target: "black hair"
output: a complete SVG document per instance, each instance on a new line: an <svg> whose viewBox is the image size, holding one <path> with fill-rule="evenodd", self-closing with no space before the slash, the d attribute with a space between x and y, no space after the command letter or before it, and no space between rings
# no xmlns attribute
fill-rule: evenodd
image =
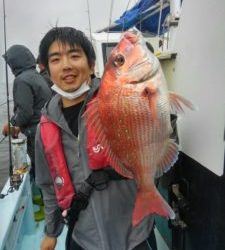
<svg viewBox="0 0 225 250"><path fill-rule="evenodd" d="M40 55L38 55L38 57L36 59L36 64L41 64L40 57Z"/></svg>
<svg viewBox="0 0 225 250"><path fill-rule="evenodd" d="M40 43L39 50L39 59L42 64L48 69L48 52L50 47L54 41L58 41L63 44L67 44L73 47L76 45L81 47L87 57L88 63L90 67L95 61L96 59L95 51L91 43L84 33L81 31L71 27L54 27L46 33L46 34L43 38Z"/></svg>

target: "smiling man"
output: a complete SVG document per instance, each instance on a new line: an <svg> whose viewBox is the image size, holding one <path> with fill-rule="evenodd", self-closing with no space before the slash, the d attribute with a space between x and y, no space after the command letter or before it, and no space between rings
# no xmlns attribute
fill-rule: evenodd
<svg viewBox="0 0 225 250"><path fill-rule="evenodd" d="M51 79L54 84L52 88L57 94L48 102L43 110L41 121L37 130L36 139L36 181L43 191L45 210L45 236L41 245L41 250L54 250L59 236L63 229L65 218L68 224L68 231L66 243L66 250L134 250L144 250L151 249L146 239L152 228L152 218L148 217L136 227L132 227L131 220L135 200L136 186L135 181L122 178L109 166L98 166L98 171L90 169L89 164L90 155L88 154L87 145L88 135L84 120L82 116L87 104L93 97L98 89L99 80L94 77L95 53L91 43L82 32L70 27L57 27L50 30L41 41L39 49L40 60L48 70Z"/></svg>

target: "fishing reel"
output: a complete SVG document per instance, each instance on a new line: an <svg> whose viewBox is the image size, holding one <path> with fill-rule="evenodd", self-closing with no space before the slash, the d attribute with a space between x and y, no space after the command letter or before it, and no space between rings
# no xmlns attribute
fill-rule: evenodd
<svg viewBox="0 0 225 250"><path fill-rule="evenodd" d="M0 195L0 199L2 199L10 193L11 193L16 190L16 191L20 189L19 188L23 180L23 177L19 174L13 174L9 177L9 181L10 185L9 189L8 189L6 194L1 193Z"/></svg>
<svg viewBox="0 0 225 250"><path fill-rule="evenodd" d="M23 177L19 174L14 174L10 176L10 185L9 192L13 192L14 190L18 190L23 180Z"/></svg>

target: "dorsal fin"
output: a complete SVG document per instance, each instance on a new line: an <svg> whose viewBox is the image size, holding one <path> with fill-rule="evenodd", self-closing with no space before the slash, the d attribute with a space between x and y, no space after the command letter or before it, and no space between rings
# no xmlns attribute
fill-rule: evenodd
<svg viewBox="0 0 225 250"><path fill-rule="evenodd" d="M164 152L160 161L157 165L157 170L155 176L157 178L161 176L171 168L177 160L178 159L179 149L179 145L175 143L173 139L169 139L168 143L166 146L164 150Z"/></svg>

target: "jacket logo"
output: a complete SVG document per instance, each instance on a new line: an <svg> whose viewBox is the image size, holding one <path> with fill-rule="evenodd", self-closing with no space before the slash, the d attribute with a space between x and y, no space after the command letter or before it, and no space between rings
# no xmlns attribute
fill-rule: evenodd
<svg viewBox="0 0 225 250"><path fill-rule="evenodd" d="M99 153L103 148L104 147L100 145L102 144L97 144L97 145L92 147L93 152L95 153Z"/></svg>

